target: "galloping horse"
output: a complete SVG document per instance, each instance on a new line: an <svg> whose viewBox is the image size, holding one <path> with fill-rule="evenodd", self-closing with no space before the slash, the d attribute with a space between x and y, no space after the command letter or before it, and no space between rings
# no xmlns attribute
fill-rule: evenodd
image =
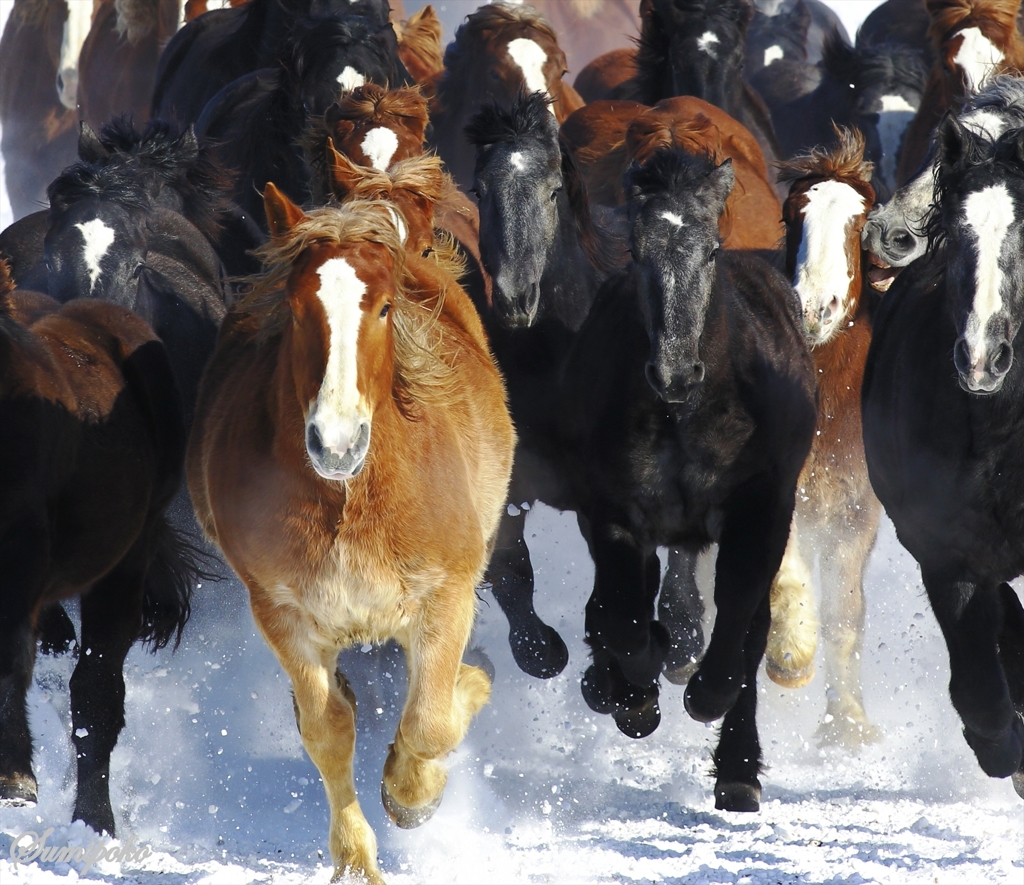
<svg viewBox="0 0 1024 885"><path fill-rule="evenodd" d="M110 756L124 723L125 684L121 666L131 646L140 639L158 649L179 638L189 614L191 593L199 574L190 546L169 526L164 513L180 485L186 438L180 399L163 345L148 326L124 308L93 300L77 300L63 307L43 296L13 290L4 261L0 261L0 470L0 807L33 803L38 799L26 702L35 657L37 633L62 600L81 595L81 650L70 684L73 741L77 760L77 791L73 815L99 832L116 832L109 794Z"/></svg>
<svg viewBox="0 0 1024 885"><path fill-rule="evenodd" d="M482 6L466 18L445 52L444 71L434 84L435 94L431 101L432 144L445 162L456 183L465 191L472 186L475 150L463 135L463 128L482 105L492 101L509 107L520 93L542 92L549 99L551 112L560 124L584 102L563 78L566 68L565 56L549 23L533 7L499 3Z"/></svg>
<svg viewBox="0 0 1024 885"><path fill-rule="evenodd" d="M863 572L877 533L882 509L871 488L864 456L860 409L861 379L871 337L871 313L876 295L866 283L866 259L861 252L860 233L874 198L871 164L864 159L865 141L857 130L837 130L837 148L815 151L786 163L781 176L792 184L783 210L787 227L786 266L803 309L805 332L815 364L818 387L817 430L809 456L800 475L794 525L780 572L772 588L772 627L766 651L767 674L782 685L805 685L813 673L816 619L809 571L800 556L798 533L805 551L819 556L821 579L821 623L825 648L827 709L819 734L820 741L856 747L878 736L864 713L860 675L864 623Z"/></svg>
<svg viewBox="0 0 1024 885"><path fill-rule="evenodd" d="M611 713L621 731L635 738L651 733L660 721L658 680L670 649L670 633L653 616L659 576L658 546L677 545L693 555L717 541L715 586L716 620L708 646L685 691L684 704L692 718L708 723L725 715L714 759L716 808L750 812L759 808L761 754L756 725L756 679L770 624L769 589L784 554L793 512L796 481L811 445L815 421L813 366L804 342L797 304L788 282L766 262L747 252L721 250L718 220L734 180L729 160L717 166L707 157L665 148L629 173L632 266L606 282L576 339L565 372L562 432L579 521L595 564L595 585L586 610L586 632L594 659L583 680L584 699L595 712Z"/></svg>
<svg viewBox="0 0 1024 885"><path fill-rule="evenodd" d="M1024 799L1024 608L1009 583L1024 571L1024 522L1020 494L1024 478L1024 346L1019 331L1024 315L1024 229L1024 128L1009 129L993 141L980 137L950 114L937 132L937 210L930 229L937 246L899 276L875 313L874 332L863 381L864 444L871 481L902 543L920 564L923 583L949 651L951 701L964 724L964 735L986 775L1011 778Z"/></svg>
<svg viewBox="0 0 1024 885"><path fill-rule="evenodd" d="M476 585L482 576L505 503L514 442L502 381L488 351L442 307L466 299L452 277L415 274L393 220L395 209L383 203L355 202L305 214L269 183L264 197L272 237L261 253L267 266L249 295L229 312L205 380L188 454L188 482L199 521L247 586L256 623L292 681L297 722L304 746L322 775L331 811L329 844L337 878L350 873L380 884L375 839L356 798L352 767L355 738L355 697L336 664L338 648L395 637L408 654L409 686L405 707L384 768L381 795L391 819L406 828L426 821L440 802L447 776L441 760L457 746L490 692L486 674L460 662L473 626Z"/></svg>

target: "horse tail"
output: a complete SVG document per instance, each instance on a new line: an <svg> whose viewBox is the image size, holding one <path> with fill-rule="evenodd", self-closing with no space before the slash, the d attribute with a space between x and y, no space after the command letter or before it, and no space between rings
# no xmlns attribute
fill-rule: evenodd
<svg viewBox="0 0 1024 885"><path fill-rule="evenodd" d="M162 513L155 521L152 540L153 556L144 581L142 623L139 639L145 643L150 643L150 651L155 651L164 647L174 638L174 650L179 646L183 629L191 614L191 599L195 588L201 580L218 580L217 576L208 570L213 563L213 557L194 543L191 536L173 527Z"/></svg>

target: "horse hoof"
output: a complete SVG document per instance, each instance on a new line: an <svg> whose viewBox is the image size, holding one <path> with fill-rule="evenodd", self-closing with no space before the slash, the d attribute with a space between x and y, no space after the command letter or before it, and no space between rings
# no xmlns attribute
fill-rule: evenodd
<svg viewBox="0 0 1024 885"><path fill-rule="evenodd" d="M417 808L407 808L399 804L390 794L383 779L381 785L381 793L382 803L390 819L399 827L403 829L414 829L426 823L433 815L442 802L443 792L433 801Z"/></svg>
<svg viewBox="0 0 1024 885"><path fill-rule="evenodd" d="M770 679L777 684L785 688L794 689L807 685L814 677L816 671L813 659L807 666L794 670L787 669L779 666L771 659L766 656L765 660L766 672Z"/></svg>
<svg viewBox="0 0 1024 885"><path fill-rule="evenodd" d="M663 674L669 682L676 685L685 686L690 680L698 668L700 663L699 659L695 660L690 660L679 664L667 663Z"/></svg>
<svg viewBox="0 0 1024 885"><path fill-rule="evenodd" d="M965 727L963 733L966 740L974 752L983 771L990 777L1009 777L1020 771L1024 752L1024 720L1015 715L1006 731L997 740L991 740L971 731Z"/></svg>
<svg viewBox="0 0 1024 885"><path fill-rule="evenodd" d="M716 783L715 792L715 809L733 812L758 812L760 808L761 789L759 785L753 785L741 782Z"/></svg>
<svg viewBox="0 0 1024 885"><path fill-rule="evenodd" d="M717 695L706 688L702 673L698 671L690 680L684 694L684 706L690 717L697 721L705 723L716 721L727 713L735 704L739 696L740 688L730 695Z"/></svg>
<svg viewBox="0 0 1024 885"><path fill-rule="evenodd" d="M1016 792L1021 799L1024 799L1024 770L1019 770L1011 776L1011 782Z"/></svg>
<svg viewBox="0 0 1024 885"><path fill-rule="evenodd" d="M636 739L644 738L654 732L660 724L661 716L657 694L646 701L642 707L633 710L617 711L612 714L614 720L620 731L629 737Z"/></svg>
<svg viewBox="0 0 1024 885"><path fill-rule="evenodd" d="M522 671L536 678L545 679L552 678L560 674L568 663L568 649L559 634L551 626L543 625L542 637L538 641L510 631L509 638L510 645L515 662Z"/></svg>
<svg viewBox="0 0 1024 885"><path fill-rule="evenodd" d="M610 680L607 673L591 665L585 673L581 681L581 691L585 701L592 711L602 714L609 714L616 711L617 706L612 696Z"/></svg>
<svg viewBox="0 0 1024 885"><path fill-rule="evenodd" d="M22 775L11 778L0 778L0 807L26 807L35 806L38 800L37 783L34 777Z"/></svg>

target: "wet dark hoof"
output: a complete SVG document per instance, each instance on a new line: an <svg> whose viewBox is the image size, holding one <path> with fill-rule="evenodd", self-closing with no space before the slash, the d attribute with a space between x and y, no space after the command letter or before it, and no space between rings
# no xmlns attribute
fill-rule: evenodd
<svg viewBox="0 0 1024 885"><path fill-rule="evenodd" d="M495 680L496 672L493 662L480 646L476 646L467 649L462 658L462 662L470 666L476 667L480 669L485 673L492 684Z"/></svg>
<svg viewBox="0 0 1024 885"><path fill-rule="evenodd" d="M722 717L735 705L740 693L741 683L739 679L734 679L736 686L735 691L727 695L719 694L706 688L706 682L703 678L703 674L699 670L690 680L684 694L684 706L688 714L697 721L706 723L715 721Z"/></svg>
<svg viewBox="0 0 1024 885"><path fill-rule="evenodd" d="M386 785L382 780L381 787L381 797L384 808L390 819L399 827L403 829L414 829L427 822L433 815L441 804L443 793L432 802L418 808L413 809L407 808L397 803L387 789Z"/></svg>
<svg viewBox="0 0 1024 885"><path fill-rule="evenodd" d="M1016 792L1021 799L1024 799L1024 770L1020 770L1012 775L1011 776L1011 782Z"/></svg>
<svg viewBox="0 0 1024 885"><path fill-rule="evenodd" d="M1024 723L1019 716L1015 715L1006 731L996 740L990 740L965 728L963 732L966 740L974 752L983 771L990 777L1008 777L1018 773L1024 760Z"/></svg>
<svg viewBox="0 0 1024 885"><path fill-rule="evenodd" d="M636 739L643 738L654 732L660 724L661 716L657 695L656 694L645 702L643 706L634 710L617 711L612 714L614 720L620 731L629 737Z"/></svg>
<svg viewBox="0 0 1024 885"><path fill-rule="evenodd" d="M38 800L37 783L33 776L17 776L13 778L0 778L0 807L16 807L35 806Z"/></svg>
<svg viewBox="0 0 1024 885"><path fill-rule="evenodd" d="M694 660L688 657L681 659L671 652L670 657L666 663L663 675L672 684L683 686L689 682L699 666L700 660Z"/></svg>
<svg viewBox="0 0 1024 885"><path fill-rule="evenodd" d="M617 706L613 697L610 678L608 672L591 665L585 673L581 681L581 691L585 701L592 711L602 714L609 714L615 712Z"/></svg>
<svg viewBox="0 0 1024 885"><path fill-rule="evenodd" d="M112 837L116 835L115 824L112 809L109 804L109 799L103 798L95 803L94 808L82 801L77 802L72 816L72 821L81 820L99 834L105 833Z"/></svg>
<svg viewBox="0 0 1024 885"><path fill-rule="evenodd" d="M716 784L715 791L715 809L733 812L758 812L760 808L761 786L740 782L726 782Z"/></svg>
<svg viewBox="0 0 1024 885"><path fill-rule="evenodd" d="M561 673L568 662L568 650L560 635L550 626L541 624L542 634L540 639L510 630L509 641L515 662L522 671L536 678L549 679Z"/></svg>

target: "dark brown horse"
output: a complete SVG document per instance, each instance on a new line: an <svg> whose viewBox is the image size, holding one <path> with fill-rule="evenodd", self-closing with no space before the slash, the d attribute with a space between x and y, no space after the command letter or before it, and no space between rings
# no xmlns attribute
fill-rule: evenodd
<svg viewBox="0 0 1024 885"><path fill-rule="evenodd" d="M40 624L58 609L61 600L81 595L81 652L70 683L73 740L77 759L77 793L73 815L99 832L115 833L115 821L109 798L110 756L124 722L125 685L121 666L130 647L139 639L159 648L181 637L198 571L189 546L170 528L164 513L180 485L186 440L181 402L163 345L150 328L127 309L105 302L77 298L63 307L41 295L13 290L4 261L0 261L0 470L0 806L33 803L38 799L26 705Z"/></svg>
<svg viewBox="0 0 1024 885"><path fill-rule="evenodd" d="M857 130L837 130L838 147L797 157L784 166L783 179L792 182L784 208L787 231L785 264L803 308L805 333L814 360L818 385L817 433L799 479L794 523L783 564L772 588L772 627L766 651L767 674L782 685L804 685L813 673L816 622L810 573L798 550L798 533L809 561L819 559L821 578L821 626L825 648L827 708L818 739L855 748L878 737L864 712L860 676L864 623L863 572L877 533L882 508L871 487L865 461L860 410L861 380L871 338L871 315L876 295L866 283L866 262L859 236L874 200L871 163L864 161L865 141Z"/></svg>

